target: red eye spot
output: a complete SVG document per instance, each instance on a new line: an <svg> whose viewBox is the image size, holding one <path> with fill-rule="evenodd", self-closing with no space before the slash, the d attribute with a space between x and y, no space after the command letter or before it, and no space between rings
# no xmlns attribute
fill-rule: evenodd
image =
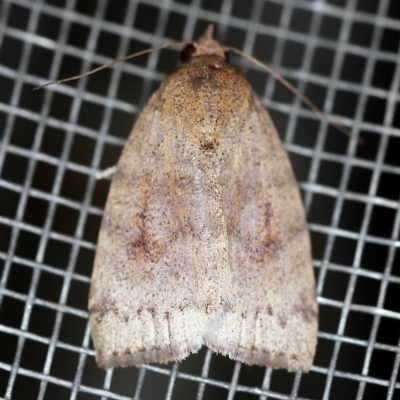
<svg viewBox="0 0 400 400"><path fill-rule="evenodd" d="M182 62L186 62L190 60L194 55L196 51L195 47L191 44L189 44L183 49L180 55L181 60Z"/></svg>

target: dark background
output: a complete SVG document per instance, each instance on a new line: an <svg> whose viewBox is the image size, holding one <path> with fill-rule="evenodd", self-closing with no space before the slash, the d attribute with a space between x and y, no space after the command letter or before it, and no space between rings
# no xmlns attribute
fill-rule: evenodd
<svg viewBox="0 0 400 400"><path fill-rule="evenodd" d="M397 0L243 1L226 0L126 1L2 0L0 8L0 216L0 396L15 399L98 399L102 398L179 399L259 399L262 386L270 398L345 399L399 399L400 279L399 201L400 189L400 139L399 74L400 5ZM205 348L182 363L115 370L107 374L96 368L87 317L87 299L96 241L110 180L95 181L95 173L115 164L140 109L160 82L179 65L179 48L155 52L116 66L88 78L32 93L32 88L49 81L85 72L117 57L164 43L199 37L210 22L216 25L216 38L222 43L237 47L268 63L320 107L365 141L359 145L323 122L275 80L234 55L231 63L242 69L272 115L290 157L302 191L311 232L320 314L319 342L313 370L305 375L245 366L221 356L207 354Z"/></svg>

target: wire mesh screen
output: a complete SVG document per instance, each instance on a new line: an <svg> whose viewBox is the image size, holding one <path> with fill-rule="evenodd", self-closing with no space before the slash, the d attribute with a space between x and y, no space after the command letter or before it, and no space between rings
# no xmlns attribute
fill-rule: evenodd
<svg viewBox="0 0 400 400"><path fill-rule="evenodd" d="M400 361L400 211L400 95L400 5L398 0L139 0L2 0L0 7L0 174L0 395L7 399L316 399L400 399L399 365ZM148 365L104 372L96 366L88 321L87 300L96 242L110 179L96 180L95 173L115 164L138 113L158 84L179 65L177 48L148 54L81 80L32 93L32 88L54 79L76 75L127 54L158 45L184 39L196 39L210 22L216 26L215 36L222 44L234 46L266 62L327 113L365 141L362 146L329 126L277 82L263 72L235 57L230 61L244 72L272 115L290 157L301 188L311 232L320 316L317 352L312 370L306 374L246 366L205 349L178 364Z"/></svg>

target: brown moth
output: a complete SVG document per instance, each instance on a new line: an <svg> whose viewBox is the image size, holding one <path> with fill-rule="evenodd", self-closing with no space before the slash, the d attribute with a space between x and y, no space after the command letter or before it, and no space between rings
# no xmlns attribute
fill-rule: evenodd
<svg viewBox="0 0 400 400"><path fill-rule="evenodd" d="M125 146L112 182L99 236L89 300L90 320L98 365L103 368L182 360L205 345L212 350L248 364L307 371L312 365L317 340L318 312L308 230L299 190L287 156L269 115L247 81L227 63L224 50L212 37L212 26L186 53L191 59L164 81L145 106Z"/></svg>

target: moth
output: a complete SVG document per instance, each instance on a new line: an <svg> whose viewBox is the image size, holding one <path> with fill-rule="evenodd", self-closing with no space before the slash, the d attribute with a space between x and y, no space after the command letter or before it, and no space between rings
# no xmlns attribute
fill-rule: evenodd
<svg viewBox="0 0 400 400"><path fill-rule="evenodd" d="M183 51L187 62L166 79L151 97L139 117L125 146L112 181L99 235L89 298L90 321L98 366L106 369L119 366L138 366L144 363L180 361L205 345L213 351L245 363L277 368L308 371L312 365L317 342L318 314L308 228L298 187L288 158L269 115L245 78L226 62L225 49L213 39L211 25L201 38Z"/></svg>

